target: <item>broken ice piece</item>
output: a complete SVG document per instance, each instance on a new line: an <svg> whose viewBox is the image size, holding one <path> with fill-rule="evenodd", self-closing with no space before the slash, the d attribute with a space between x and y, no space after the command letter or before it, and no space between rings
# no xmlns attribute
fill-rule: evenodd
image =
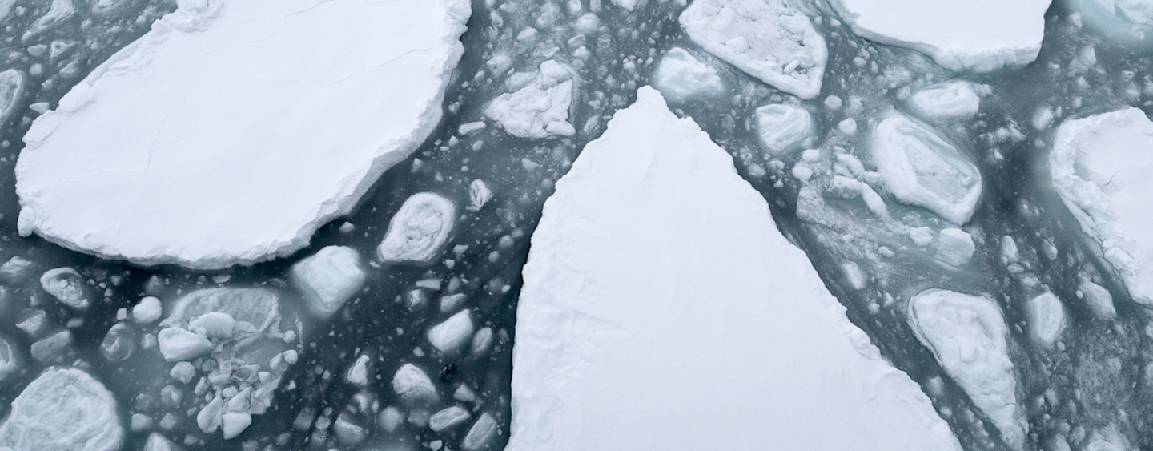
<svg viewBox="0 0 1153 451"><path fill-rule="evenodd" d="M466 210L475 212L480 210L492 199L492 192L489 186L481 179L474 179L469 185L469 205Z"/></svg>
<svg viewBox="0 0 1153 451"><path fill-rule="evenodd" d="M117 323L110 327L101 343L101 350L104 357L111 361L121 361L125 360L131 356L135 350L137 340L137 336L132 327L125 323Z"/></svg>
<svg viewBox="0 0 1153 451"><path fill-rule="evenodd" d="M486 412L481 415L475 423L471 426L461 444L461 449L467 451L476 451L485 449L489 442L499 433L499 426L491 414Z"/></svg>
<svg viewBox="0 0 1153 451"><path fill-rule="evenodd" d="M537 139L553 136L570 136L575 134L575 129L569 121L569 111L576 92L574 71L566 65L553 60L549 60L540 64L539 69L536 73L528 76L513 77L511 81L513 92L501 94L492 100L484 111L485 116L496 122L507 132L517 137ZM523 85L515 86L521 81Z"/></svg>
<svg viewBox="0 0 1153 451"><path fill-rule="evenodd" d="M61 330L35 342L30 347L30 353L33 359L42 364L46 364L59 362L71 349L72 343L72 334L67 330Z"/></svg>
<svg viewBox="0 0 1153 451"><path fill-rule="evenodd" d="M352 366L346 371L345 380L351 384L361 387L367 387L369 382L368 375L369 356L362 354L356 360Z"/></svg>
<svg viewBox="0 0 1153 451"><path fill-rule="evenodd" d="M180 449L177 445L158 433L151 433L144 445L143 451L180 451Z"/></svg>
<svg viewBox="0 0 1153 451"><path fill-rule="evenodd" d="M229 412L222 415L222 430L224 439L228 440L236 437L251 425L252 419L250 414L242 412Z"/></svg>
<svg viewBox="0 0 1153 451"><path fill-rule="evenodd" d="M978 113L980 105L980 97L969 82L953 81L929 86L914 93L909 100L911 108L921 117L928 120L937 121L964 120L972 118Z"/></svg>
<svg viewBox="0 0 1153 451"><path fill-rule="evenodd" d="M150 324L156 322L162 316L162 307L159 299L153 296L144 296L138 304L133 307L131 312L133 320L139 324Z"/></svg>
<svg viewBox="0 0 1153 451"><path fill-rule="evenodd" d="M787 151L796 150L813 136L813 122L810 112L806 109L800 106L785 104L773 104L760 107L756 111L757 128L761 143L766 149L775 154L780 154Z"/></svg>
<svg viewBox="0 0 1153 451"><path fill-rule="evenodd" d="M158 335L159 350L165 359L170 362L185 361L193 359L209 352L214 347L207 338L179 327L168 327L160 331Z"/></svg>
<svg viewBox="0 0 1153 451"><path fill-rule="evenodd" d="M0 127L5 126L13 118L17 106L19 105L24 93L24 77L22 72L14 69L8 69L0 73Z"/></svg>
<svg viewBox="0 0 1153 451"><path fill-rule="evenodd" d="M1113 301L1111 293L1103 287L1089 280L1085 279L1079 284L1079 289L1086 303L1095 316L1100 319L1107 320L1111 320L1115 318L1117 313Z"/></svg>
<svg viewBox="0 0 1153 451"><path fill-rule="evenodd" d="M450 353L458 351L471 341L474 330L474 326L470 310L466 309L453 315L446 320L430 328L427 335L429 342L442 353Z"/></svg>
<svg viewBox="0 0 1153 451"><path fill-rule="evenodd" d="M328 246L295 264L290 271L291 280L301 293L310 312L322 319L329 317L337 311L363 287L367 275L361 264L359 253L353 248L341 246Z"/></svg>
<svg viewBox="0 0 1153 451"><path fill-rule="evenodd" d="M429 192L415 194L408 198L392 218L385 236L377 249L377 256L383 263L390 264L408 263L422 265L430 264L438 256L452 231L456 220L456 206L452 201L441 195Z"/></svg>
<svg viewBox="0 0 1153 451"><path fill-rule="evenodd" d="M410 405L420 405L436 403L439 397L436 387L425 371L410 363L405 363L395 373L391 383L394 392L406 403Z"/></svg>
<svg viewBox="0 0 1153 451"><path fill-rule="evenodd" d="M470 413L465 408L455 405L437 412L429 418L429 427L435 432L440 432L460 425L468 421L471 417Z"/></svg>
<svg viewBox="0 0 1153 451"><path fill-rule="evenodd" d="M10 341L3 337L0 337L0 382L2 382L11 374L20 368L17 351L12 345Z"/></svg>
<svg viewBox="0 0 1153 451"><path fill-rule="evenodd" d="M124 435L114 396L98 381L82 370L69 368L53 368L46 370L26 387L12 402L8 417L0 427L0 449L23 450L53 450L114 451L120 449Z"/></svg>
<svg viewBox="0 0 1153 451"><path fill-rule="evenodd" d="M961 266L969 263L976 249L972 236L963 230L953 227L949 227L940 231L936 239L934 246L937 258L952 266Z"/></svg>
<svg viewBox="0 0 1153 451"><path fill-rule="evenodd" d="M1060 337L1066 326L1066 318L1064 306L1058 298L1051 292L1047 291L1028 300L1026 304L1026 308L1030 337L1037 343L1044 347L1052 347Z"/></svg>
<svg viewBox="0 0 1153 451"><path fill-rule="evenodd" d="M43 289L63 304L75 309L86 309L89 305L83 278L74 270L70 268L55 268L44 273L40 278L40 282Z"/></svg>
<svg viewBox="0 0 1153 451"><path fill-rule="evenodd" d="M723 93L725 87L723 81L715 68L704 62L683 48L674 47L661 58L653 78L653 85L667 98L674 103L694 97L710 97Z"/></svg>

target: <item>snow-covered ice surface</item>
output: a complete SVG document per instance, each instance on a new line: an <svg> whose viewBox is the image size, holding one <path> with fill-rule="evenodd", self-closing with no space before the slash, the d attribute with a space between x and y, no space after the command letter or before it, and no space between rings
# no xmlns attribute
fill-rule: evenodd
<svg viewBox="0 0 1153 451"><path fill-rule="evenodd" d="M12 402L8 415L0 426L0 449L58 451L114 451L119 449L125 436L114 397L103 385L82 370L67 368L57 369L47 369L24 389Z"/></svg>
<svg viewBox="0 0 1153 451"><path fill-rule="evenodd" d="M851 324L801 252L776 231L766 202L737 175L730 158L692 121L675 117L655 90L642 87L636 104L616 114L604 135L588 145L545 206L541 224L533 236L519 308L513 366L513 422L509 450L666 449L758 449L768 437L782 449L961 449L918 386L881 358L865 334ZM828 424L840 424L836 434L819 433ZM709 355L709 359L683 360L684 354ZM624 405L628 415L605 415Z"/></svg>
<svg viewBox="0 0 1153 451"><path fill-rule="evenodd" d="M225 1L181 1L176 11L156 22L150 32L103 63L61 99L54 110L38 118L23 139L27 143L16 170L21 207L19 229L79 251L145 264L176 263L196 268L219 268L284 256L307 245L314 231L332 218L348 213L380 174L408 156L425 140L441 119L443 93L463 50L459 38L471 11L468 0L374 2L369 0L330 2L310 0Z"/></svg>
<svg viewBox="0 0 1153 451"><path fill-rule="evenodd" d="M986 72L1008 67L1022 66L1033 61L1040 52L1045 24L1044 15L1052 0L1018 0L1007 2L999 0L934 1L876 0L832 0L831 3L859 35L885 43L908 47L926 53L941 65L951 70Z"/></svg>

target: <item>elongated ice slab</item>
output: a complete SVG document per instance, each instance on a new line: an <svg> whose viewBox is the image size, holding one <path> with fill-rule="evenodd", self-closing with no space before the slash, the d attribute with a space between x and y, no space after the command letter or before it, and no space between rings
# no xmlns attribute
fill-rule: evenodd
<svg viewBox="0 0 1153 451"><path fill-rule="evenodd" d="M1153 237L1149 232L1153 227L1149 197L1153 189L1153 178L1148 176L1153 170L1153 122L1139 109L1131 108L1064 122L1056 132L1049 165L1053 184L1064 203L1073 214L1091 245L1122 278L1135 301L1145 304L1153 304Z"/></svg>
<svg viewBox="0 0 1153 451"><path fill-rule="evenodd" d="M918 339L934 354L940 364L968 394L976 406L982 409L1001 433L1004 440L1014 449L1020 448L1025 440L1023 413L1019 408L1016 395L1016 382L1013 364L1008 355L1008 331L1000 310L994 301L986 297L935 289L930 289L916 295L908 302L909 322Z"/></svg>
<svg viewBox="0 0 1153 451"><path fill-rule="evenodd" d="M587 146L546 204L540 225L533 236L517 317L513 363L511 451L633 449L763 449L768 439L775 449L954 450L960 446L918 386L882 359L865 334L850 323L803 253L778 232L765 200L737 175L731 159L693 121L675 117L655 90L642 88L637 103L615 115L604 135Z"/></svg>
<svg viewBox="0 0 1153 451"><path fill-rule="evenodd" d="M828 56L825 40L816 30L808 16L794 5L793 0L695 0L682 14L679 19L683 29L694 42L712 54L781 91L806 99L814 98L820 93Z"/></svg>
<svg viewBox="0 0 1153 451"><path fill-rule="evenodd" d="M939 135L936 131L901 114L893 112L884 117L877 125L871 137L870 146L873 159L888 191L902 202L923 207L956 224L965 224L973 214L982 191L982 178L977 168L962 151Z"/></svg>
<svg viewBox="0 0 1153 451"><path fill-rule="evenodd" d="M1045 24L1044 15L1052 0L1011 0L919 1L893 0L832 0L832 4L858 35L884 43L907 47L926 53L941 65L952 70L993 71L1008 66L1022 66L1035 60L1041 47Z"/></svg>
<svg viewBox="0 0 1153 451"><path fill-rule="evenodd" d="M113 395L99 382L83 371L70 368L54 368L46 370L26 387L13 401L8 416L0 427L0 449L51 451L114 451L120 449L124 434Z"/></svg>
<svg viewBox="0 0 1153 451"><path fill-rule="evenodd" d="M305 246L315 230L330 219L348 213L378 176L417 148L439 122L444 89L463 51L459 38L471 11L468 0L327 1L311 0L180 1L177 10L159 20L147 34L106 61L62 98L57 109L38 118L27 134L16 172L21 208L19 230L82 252L144 264L175 263L200 269L251 263L290 253Z"/></svg>

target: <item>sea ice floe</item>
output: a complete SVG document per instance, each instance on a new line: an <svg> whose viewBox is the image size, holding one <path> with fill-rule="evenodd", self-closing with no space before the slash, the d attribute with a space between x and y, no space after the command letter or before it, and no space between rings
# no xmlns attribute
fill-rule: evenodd
<svg viewBox="0 0 1153 451"><path fill-rule="evenodd" d="M18 357L19 353L18 349L14 347L10 341L0 335L0 382L2 382L10 375L20 368L20 362Z"/></svg>
<svg viewBox="0 0 1153 451"><path fill-rule="evenodd" d="M435 193L425 192L412 195L406 200L391 219L384 238L377 248L377 257L386 264L401 264L405 263L422 265L431 264L440 253L455 225L457 209L454 203L444 196Z"/></svg>
<svg viewBox="0 0 1153 451"><path fill-rule="evenodd" d="M934 244L934 250L937 258L952 266L960 266L969 263L976 249L975 244L971 235L963 230L953 227L949 227L942 230L937 235Z"/></svg>
<svg viewBox="0 0 1153 451"><path fill-rule="evenodd" d="M716 68L702 61L685 49L676 46L663 55L653 77L653 85L666 97L671 101L676 102L695 97L708 97L715 96L724 92L725 86Z"/></svg>
<svg viewBox="0 0 1153 451"><path fill-rule="evenodd" d="M779 104L773 104L760 107L756 110L756 117L757 129L761 144L773 154L781 154L787 151L797 150L814 136L814 126L811 113L805 108L797 105Z"/></svg>
<svg viewBox="0 0 1153 451"><path fill-rule="evenodd" d="M963 152L932 129L900 113L890 112L880 120L873 131L869 144L873 160L883 180L886 189L902 202L923 207L956 224L964 224L971 218L982 193L982 178L978 169Z"/></svg>
<svg viewBox="0 0 1153 451"><path fill-rule="evenodd" d="M309 311L319 318L328 318L337 311L362 288L366 279L366 273L361 263L359 253L353 248L341 246L327 246L313 255L303 259L291 268L290 277L293 283L301 293Z"/></svg>
<svg viewBox="0 0 1153 451"><path fill-rule="evenodd" d="M140 324L150 324L160 319L162 312L162 306L160 300L153 296L144 296L138 304L133 307L131 312L133 320Z"/></svg>
<svg viewBox="0 0 1153 451"><path fill-rule="evenodd" d="M443 353L450 353L458 351L471 341L474 331L474 325L470 310L466 309L453 315L444 321L431 327L427 334L428 341L438 350Z"/></svg>
<svg viewBox="0 0 1153 451"><path fill-rule="evenodd" d="M1052 347L1060 337L1066 326L1066 316L1063 304L1052 292L1047 291L1029 299L1026 304L1026 312L1029 329L1029 335L1034 342L1044 347Z"/></svg>
<svg viewBox="0 0 1153 451"><path fill-rule="evenodd" d="M102 341L100 346L102 355L108 360L113 362L126 360L135 352L138 335L134 329L129 325L125 323L116 323L110 327Z"/></svg>
<svg viewBox="0 0 1153 451"><path fill-rule="evenodd" d="M1053 184L1064 204L1073 214L1090 245L1121 278L1135 301L1144 304L1153 304L1153 237L1149 232L1153 227L1153 216L1150 212L1149 193L1153 192L1153 178L1148 176L1153 170L1153 124L1140 109L1131 108L1065 121L1056 131L1049 160L1049 166Z"/></svg>
<svg viewBox="0 0 1153 451"><path fill-rule="evenodd" d="M824 39L816 30L809 17L794 4L794 0L696 0L684 10L679 19L682 27L691 40L710 53L781 91L806 99L812 99L819 95L828 58L828 50Z"/></svg>
<svg viewBox="0 0 1153 451"><path fill-rule="evenodd" d="M763 449L768 438L776 449L903 449L960 450L958 443L919 386L884 360L865 334L850 322L841 304L830 294L804 253L779 233L765 199L737 174L730 156L690 119L678 119L655 90L642 87L636 104L616 113L602 136L586 146L545 204L541 221L532 238L517 315L512 378L512 431L507 450L694 449ZM628 415L604 415L628 405ZM830 424L838 425L836 433L827 433Z"/></svg>
<svg viewBox="0 0 1153 451"><path fill-rule="evenodd" d="M492 440L499 434L500 426L492 415L486 412L482 414L478 419L469 429L462 441L461 449L465 451L478 451L486 449Z"/></svg>
<svg viewBox="0 0 1153 451"><path fill-rule="evenodd" d="M151 433L144 445L143 451L180 451L181 448L163 436L158 433Z"/></svg>
<svg viewBox="0 0 1153 451"><path fill-rule="evenodd" d="M466 209L473 212L480 211L492 198L493 194L491 189L485 181L480 179L474 179L469 185L468 191L469 197L469 204Z"/></svg>
<svg viewBox="0 0 1153 451"><path fill-rule="evenodd" d="M307 245L313 232L327 221L349 212L379 175L412 153L440 122L444 90L464 49L459 40L471 12L468 0L380 1L249 0L229 1L179 1L177 10L158 20L142 38L110 57L61 99L56 109L38 117L26 136L15 174L20 202L19 229L22 234L36 234L73 250L144 264L175 263L199 269L221 268L284 256Z"/></svg>
<svg viewBox="0 0 1153 451"><path fill-rule="evenodd" d="M919 341L931 351L944 370L963 388L978 408L982 409L1000 432L1004 441L1013 449L1021 449L1025 440L1023 412L1019 408L1016 391L1017 387L1013 364L1008 354L1008 331L1000 310L996 303L989 298L930 288L916 295L908 303L908 321Z"/></svg>
<svg viewBox="0 0 1153 451"><path fill-rule="evenodd" d="M1111 320L1115 318L1117 314L1111 293L1103 287L1089 280L1082 280L1078 288L1086 304L1093 313L1095 317L1105 320Z"/></svg>
<svg viewBox="0 0 1153 451"><path fill-rule="evenodd" d="M1022 66L1035 60L1041 48L1045 24L1044 15L1052 0L1016 0L1008 2L999 0L933 1L877 0L832 0L832 4L858 35L884 43L906 47L926 53L939 64L949 69L983 72L993 71L1009 66Z"/></svg>
<svg viewBox="0 0 1153 451"><path fill-rule="evenodd" d="M973 118L979 111L981 98L971 83L960 81L952 81L926 87L917 91L910 97L909 102L911 109L924 119L934 121L941 121L964 120Z"/></svg>
<svg viewBox="0 0 1153 451"><path fill-rule="evenodd" d="M419 367L410 363L404 363L396 372L390 383L393 390L401 400L410 405L416 405L431 404L439 401L439 394L435 385L426 372Z"/></svg>
<svg viewBox="0 0 1153 451"><path fill-rule="evenodd" d="M573 136L576 131L569 118L571 105L576 93L576 74L568 65L552 60L541 63L537 72L528 74L518 73L511 77L508 83L510 92L502 94L493 99L485 109L484 115L499 124L504 130L513 135L524 138L545 138L551 136Z"/></svg>
<svg viewBox="0 0 1153 451"><path fill-rule="evenodd" d="M8 416L0 427L0 449L50 451L115 451L120 449L124 434L114 397L101 383L82 370L70 368L49 368L32 381L12 402Z"/></svg>
<svg viewBox="0 0 1153 451"><path fill-rule="evenodd" d="M10 69L0 72L0 127L7 125L9 120L13 118L23 96L24 90L24 77L21 71L13 69Z"/></svg>
<svg viewBox="0 0 1153 451"><path fill-rule="evenodd" d="M429 419L429 427L435 432L441 432L458 426L468 421L472 417L468 410L458 405L454 405L439 411L432 415Z"/></svg>
<svg viewBox="0 0 1153 451"><path fill-rule="evenodd" d="M22 37L22 40L28 41L45 32L56 27L74 16L77 10L73 0L51 0L51 4L46 12L32 23Z"/></svg>
<svg viewBox="0 0 1153 451"><path fill-rule="evenodd" d="M86 309L90 303L87 295L84 281L81 275L71 268L56 268L45 272L40 279L41 287L54 298L64 305L76 309Z"/></svg>

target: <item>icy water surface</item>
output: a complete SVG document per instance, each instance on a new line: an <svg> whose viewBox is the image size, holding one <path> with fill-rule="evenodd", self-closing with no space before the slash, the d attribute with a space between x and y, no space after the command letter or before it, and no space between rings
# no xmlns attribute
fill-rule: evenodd
<svg viewBox="0 0 1153 451"><path fill-rule="evenodd" d="M677 113L692 118L734 157L739 172L769 203L782 231L806 251L828 286L891 362L923 387L967 450L1013 449L986 414L917 337L908 320L907 300L928 287L989 295L1004 312L1025 432L1024 449L1058 449L1055 440L1085 450L1101 434L1117 434L1138 449L1153 449L1153 358L1148 314L1078 238L1078 225L1044 180L1047 151L1054 123L1131 104L1148 111L1153 93L1153 64L1145 42L1118 43L1083 25L1063 1L1047 12L1044 46L1038 59L1026 68L958 77L988 87L977 117L934 127L977 164L985 190L972 220L963 227L976 244L972 258L956 263L908 240L911 225L939 231L950 226L930 212L887 199L888 217L880 216L836 185L853 159L868 161L867 131L890 110L904 110L911 88L955 78L921 54L860 39L827 12L815 24L830 46L829 65L820 97L804 103L813 112L818 138L800 164L801 153L775 157L760 149L753 111L768 103L792 102L791 97L707 55L685 36L677 22L682 4L650 1L631 12L601 1L477 0L463 40L466 52L445 101L446 116L431 138L409 159L386 173L351 215L326 226L295 256L251 267L203 273L172 266L147 268L95 259L16 233L17 200L11 171L32 118L55 102L93 67L146 31L152 22L176 6L166 1L19 0L2 23L2 69L18 70L24 82L3 128L0 260L0 335L13 345L20 367L0 380L0 405L8 405L45 367L74 366L87 370L113 392L127 432L124 449L140 449L156 432L187 449L460 449L480 439L478 425L486 417L498 427L475 449L500 449L508 439L512 353L520 275L543 203L584 145L601 134L612 113L632 103L637 88L648 84L662 53L680 46L719 69L728 91L717 99L671 102ZM156 347L157 325L134 322L122 316L148 294L169 305L183 294L205 287L267 287L280 295L283 327L300 332L294 337L275 336L284 372L270 405L236 439L205 432L197 418L213 396L196 382L222 365L205 361L188 384L179 380ZM372 257L393 215L410 195L431 190L467 207L474 180L481 180L494 194L480 209L463 211L442 255L428 267L368 265L365 286L329 320L313 320L288 278L292 265L327 246L342 245ZM565 63L576 73L575 99L569 115L574 135L539 139L514 137L484 117L484 109L514 72L532 72L549 60ZM452 315L442 304L460 294L475 324L464 351L442 354L429 345L426 332ZM1027 304L1047 291L1061 299L1069 320L1056 344L1040 344L1029 334ZM80 273L90 306L83 311L63 306L40 286L41 273L64 266ZM416 404L398 394L393 377L410 363L427 375L442 399ZM1116 307L1116 319L1102 320L1082 299L1086 279L1109 290ZM445 428L430 428L429 417L453 405L464 406L469 418ZM43 18L65 3L76 10L57 19ZM364 377L348 377L360 359Z"/></svg>

